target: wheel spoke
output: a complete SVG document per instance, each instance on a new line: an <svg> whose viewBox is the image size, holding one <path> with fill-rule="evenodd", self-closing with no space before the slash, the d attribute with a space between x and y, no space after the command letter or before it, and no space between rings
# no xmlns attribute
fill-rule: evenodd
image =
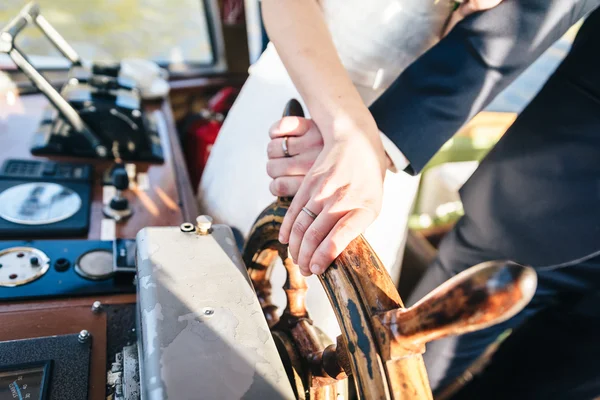
<svg viewBox="0 0 600 400"><path fill-rule="evenodd" d="M305 303L306 294L308 287L306 283L305 278L301 275L299 267L294 263L291 257L287 257L283 263L287 273L287 278L283 288L286 294L287 300L286 310L284 310L284 314L299 318L308 318L308 314Z"/></svg>

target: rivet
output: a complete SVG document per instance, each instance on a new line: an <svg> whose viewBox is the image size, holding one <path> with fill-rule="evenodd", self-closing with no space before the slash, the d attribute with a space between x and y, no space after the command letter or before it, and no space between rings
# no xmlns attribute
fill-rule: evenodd
<svg viewBox="0 0 600 400"><path fill-rule="evenodd" d="M94 301L94 302L91 309L93 313L97 314L101 312L102 310L102 303L99 301Z"/></svg>
<svg viewBox="0 0 600 400"><path fill-rule="evenodd" d="M215 311L214 309L210 307L205 307L203 311L204 315L208 316L212 316L213 315Z"/></svg>
<svg viewBox="0 0 600 400"><path fill-rule="evenodd" d="M89 339L91 335L90 334L87 330L81 330L78 336L78 341L83 344L84 343L86 343Z"/></svg>

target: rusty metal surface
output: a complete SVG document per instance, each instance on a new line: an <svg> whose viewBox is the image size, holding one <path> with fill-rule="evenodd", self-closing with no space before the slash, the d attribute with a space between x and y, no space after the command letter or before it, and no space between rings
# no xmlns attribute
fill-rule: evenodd
<svg viewBox="0 0 600 400"><path fill-rule="evenodd" d="M146 228L137 235L139 279L138 284L141 322L142 386L147 399L294 399L293 393L261 309L237 249L230 228L216 224L209 235L181 232L180 228Z"/></svg>

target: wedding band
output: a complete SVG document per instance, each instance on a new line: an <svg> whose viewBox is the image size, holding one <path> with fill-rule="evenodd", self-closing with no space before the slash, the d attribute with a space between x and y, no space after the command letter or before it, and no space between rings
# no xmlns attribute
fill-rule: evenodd
<svg viewBox="0 0 600 400"><path fill-rule="evenodd" d="M288 149L288 137L284 137L282 143L282 149L285 156L286 157L291 157L291 156Z"/></svg>
<svg viewBox="0 0 600 400"><path fill-rule="evenodd" d="M308 209L307 207L303 207L302 210L304 212L312 218L315 219L317 218L317 214L316 214Z"/></svg>

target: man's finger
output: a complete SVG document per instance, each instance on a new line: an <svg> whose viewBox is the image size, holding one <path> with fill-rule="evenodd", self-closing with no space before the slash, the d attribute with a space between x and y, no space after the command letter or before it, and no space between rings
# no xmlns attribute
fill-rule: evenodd
<svg viewBox="0 0 600 400"><path fill-rule="evenodd" d="M336 224L346 213L337 213L331 212L329 208L327 207L321 211L317 217L309 227L305 233L301 243L297 261L301 269L310 271L310 262L316 249L326 238L332 229Z"/></svg>
<svg viewBox="0 0 600 400"><path fill-rule="evenodd" d="M279 241L284 244L288 244L292 226L301 210L303 206L307 203L310 198L309 186L306 179L303 179L302 183L298 191L294 197L286 213L279 232Z"/></svg>
<svg viewBox="0 0 600 400"><path fill-rule="evenodd" d="M322 243L318 247L314 253L310 263L310 269L313 274L322 274L350 243L353 240L361 234L372 222L374 218L372 213L364 209L358 209L350 212L343 216L336 224Z"/></svg>
<svg viewBox="0 0 600 400"><path fill-rule="evenodd" d="M275 196L284 197L291 197L295 196L299 189L305 176L282 176L276 178L271 181L270 185L270 189L271 193Z"/></svg>
<svg viewBox="0 0 600 400"><path fill-rule="evenodd" d="M311 125L311 120L305 118L297 117L284 117L280 120L279 120L272 125L269 131L269 134L272 139L275 138L287 136L299 136L303 135L310 129Z"/></svg>

